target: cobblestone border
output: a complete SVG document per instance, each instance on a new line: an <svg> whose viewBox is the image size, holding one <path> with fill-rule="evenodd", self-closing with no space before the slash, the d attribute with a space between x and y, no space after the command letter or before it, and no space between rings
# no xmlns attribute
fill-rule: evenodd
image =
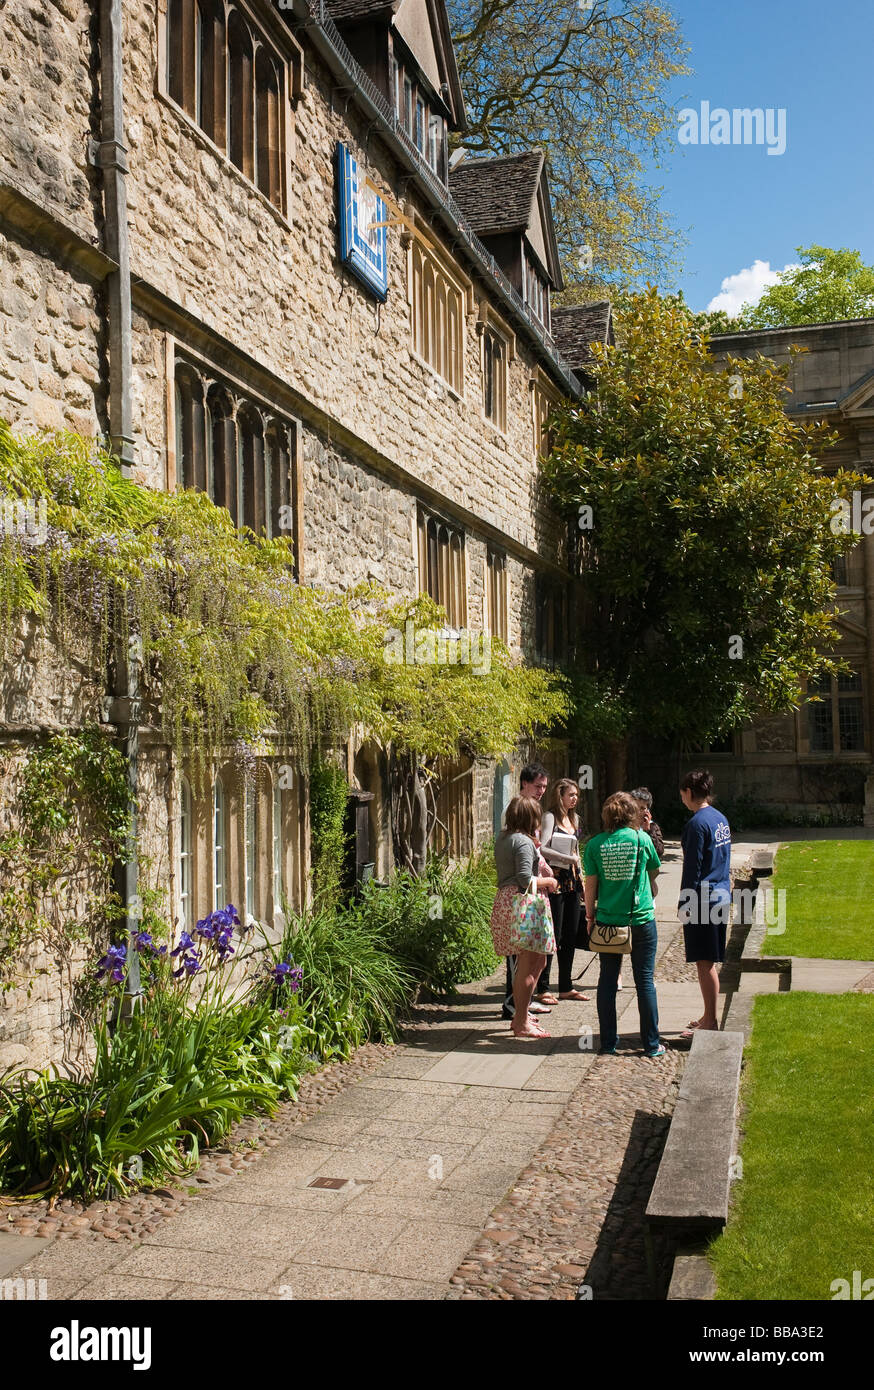
<svg viewBox="0 0 874 1390"><path fill-rule="evenodd" d="M644 1241L644 1213L666 1138L687 1054L670 1048L657 1062L634 1053L594 1059L552 1131L489 1220L482 1235L451 1277L447 1300L576 1300L582 1284L589 1286L582 1296L596 1300L646 1300L652 1298Z"/></svg>
<svg viewBox="0 0 874 1390"><path fill-rule="evenodd" d="M377 1070L393 1052L394 1044L365 1043L346 1062L330 1064L301 1079L297 1100L282 1103L274 1117L254 1117L238 1122L218 1147L203 1154L197 1168L157 1188L143 1189L127 1199L93 1201L87 1204L68 1199L30 1199L22 1201L0 1195L0 1229L21 1235L62 1239L76 1239L97 1235L113 1241L138 1241L144 1233L153 1233L167 1216L184 1207L191 1198L203 1191L217 1189L254 1164L262 1153L276 1146L285 1135L314 1116L347 1087Z"/></svg>

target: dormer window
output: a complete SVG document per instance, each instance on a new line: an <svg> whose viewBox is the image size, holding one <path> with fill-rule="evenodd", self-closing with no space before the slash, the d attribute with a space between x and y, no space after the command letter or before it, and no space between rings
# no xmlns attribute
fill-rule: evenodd
<svg viewBox="0 0 874 1390"><path fill-rule="evenodd" d="M549 329L549 289L545 280L535 266L532 258L526 253L523 258L524 291L523 296L525 301L534 317L544 328Z"/></svg>
<svg viewBox="0 0 874 1390"><path fill-rule="evenodd" d="M391 66L391 86L394 108L398 122L420 154L444 184L447 177L447 126L443 115L432 108L433 98L426 87L420 85L415 70L407 71L402 62L393 56Z"/></svg>
<svg viewBox="0 0 874 1390"><path fill-rule="evenodd" d="M429 132L428 159L431 166L441 179L445 180L446 125L443 117L437 114L431 114L429 121Z"/></svg>

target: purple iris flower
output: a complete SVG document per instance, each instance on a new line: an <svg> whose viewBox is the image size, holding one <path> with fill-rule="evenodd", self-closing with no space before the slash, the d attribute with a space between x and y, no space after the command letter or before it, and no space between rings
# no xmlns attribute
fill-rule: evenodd
<svg viewBox="0 0 874 1390"><path fill-rule="evenodd" d="M297 992L302 984L303 972L300 967L296 967L289 961L283 961L276 964L268 973L277 983L286 984L293 993Z"/></svg>
<svg viewBox="0 0 874 1390"><path fill-rule="evenodd" d="M96 979L102 979L104 975L108 975L115 983L124 981L127 955L127 947L124 943L110 947L107 952L99 961L96 975Z"/></svg>

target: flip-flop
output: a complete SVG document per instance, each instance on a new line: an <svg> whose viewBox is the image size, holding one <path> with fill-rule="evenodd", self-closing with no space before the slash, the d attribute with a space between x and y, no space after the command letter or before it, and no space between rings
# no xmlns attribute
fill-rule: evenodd
<svg viewBox="0 0 874 1390"><path fill-rule="evenodd" d="M536 1000L537 1003L544 1004L548 1004L551 1006L555 1005L560 1001L550 992L544 992L542 998Z"/></svg>
<svg viewBox="0 0 874 1390"><path fill-rule="evenodd" d="M551 1012L551 1008L533 1001L529 1007L529 1014L548 1014Z"/></svg>
<svg viewBox="0 0 874 1390"><path fill-rule="evenodd" d="M711 1029L702 1027L696 1024L694 1027L690 1025L687 1029L683 1030L679 1035L681 1038L688 1039L692 1038L695 1034L696 1031L719 1031L719 1028Z"/></svg>
<svg viewBox="0 0 874 1390"><path fill-rule="evenodd" d="M572 1001L577 1002L590 1002L590 997L579 991L574 990L567 993L559 993L559 998L560 1002Z"/></svg>
<svg viewBox="0 0 874 1390"><path fill-rule="evenodd" d="M539 1030L536 1032L525 1032L517 1033L511 1029L511 1036L517 1040L537 1040L543 1038L550 1038L551 1034L544 1030Z"/></svg>

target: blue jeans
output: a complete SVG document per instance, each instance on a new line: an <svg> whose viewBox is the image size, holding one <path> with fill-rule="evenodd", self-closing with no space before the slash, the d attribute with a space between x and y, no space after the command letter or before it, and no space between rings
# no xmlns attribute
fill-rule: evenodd
<svg viewBox="0 0 874 1390"><path fill-rule="evenodd" d="M637 996L642 1045L646 1052L652 1052L660 1045L657 1000L653 977L657 940L657 922L653 919L648 922L631 928L632 948L630 955L632 970ZM615 1049L617 1038L616 991L623 961L629 958L625 954L601 953L600 958L600 972L597 989L597 1004L601 1049Z"/></svg>

